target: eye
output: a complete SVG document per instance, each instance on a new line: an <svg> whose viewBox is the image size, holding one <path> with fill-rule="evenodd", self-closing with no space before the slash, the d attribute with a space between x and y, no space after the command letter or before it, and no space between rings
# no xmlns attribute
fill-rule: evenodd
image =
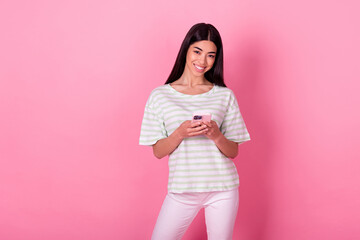
<svg viewBox="0 0 360 240"><path fill-rule="evenodd" d="M200 54L200 51L197 50L193 51L197 54Z"/></svg>
<svg viewBox="0 0 360 240"><path fill-rule="evenodd" d="M215 58L215 55L209 55L210 58Z"/></svg>

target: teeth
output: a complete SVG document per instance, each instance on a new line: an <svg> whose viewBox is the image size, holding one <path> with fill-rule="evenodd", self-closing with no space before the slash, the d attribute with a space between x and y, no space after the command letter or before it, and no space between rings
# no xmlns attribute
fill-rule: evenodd
<svg viewBox="0 0 360 240"><path fill-rule="evenodd" d="M205 69L196 65L195 66L196 68L200 70L201 70Z"/></svg>

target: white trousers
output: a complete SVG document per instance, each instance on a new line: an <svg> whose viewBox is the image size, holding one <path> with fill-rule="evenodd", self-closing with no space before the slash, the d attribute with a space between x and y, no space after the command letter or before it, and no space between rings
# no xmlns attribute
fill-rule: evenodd
<svg viewBox="0 0 360 240"><path fill-rule="evenodd" d="M200 193L168 193L165 199L159 214L152 236L151 240L180 240L195 217L200 209L204 207L205 209L205 216L208 240L232 240L233 230L237 213L239 201L239 195L237 187L236 189L229 191L210 192Z"/></svg>

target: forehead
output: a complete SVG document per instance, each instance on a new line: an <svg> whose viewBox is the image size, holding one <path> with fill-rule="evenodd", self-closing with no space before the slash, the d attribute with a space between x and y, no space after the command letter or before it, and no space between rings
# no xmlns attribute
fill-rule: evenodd
<svg viewBox="0 0 360 240"><path fill-rule="evenodd" d="M215 44L214 43L214 42L207 40L204 40L195 42L194 43L190 45L190 48L198 47L199 48L206 52L216 52L217 48Z"/></svg>

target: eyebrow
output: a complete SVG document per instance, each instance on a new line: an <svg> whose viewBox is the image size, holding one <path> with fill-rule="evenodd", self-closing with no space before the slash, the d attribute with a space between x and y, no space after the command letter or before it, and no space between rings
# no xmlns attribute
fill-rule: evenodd
<svg viewBox="0 0 360 240"><path fill-rule="evenodd" d="M204 51L202 49L198 47L193 47L200 50L200 51ZM208 53L212 53L216 54L216 52L210 52Z"/></svg>

